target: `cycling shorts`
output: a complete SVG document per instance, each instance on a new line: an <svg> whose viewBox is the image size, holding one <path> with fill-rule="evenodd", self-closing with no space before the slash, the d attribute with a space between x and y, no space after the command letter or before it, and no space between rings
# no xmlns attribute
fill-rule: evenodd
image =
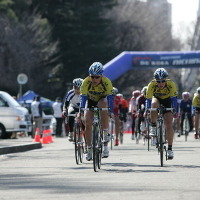
<svg viewBox="0 0 200 200"><path fill-rule="evenodd" d="M86 105L87 108L97 107L98 104L99 103L90 99L88 99ZM105 99L103 100L107 101L106 98L107 97L103 97L100 99Z"/></svg>

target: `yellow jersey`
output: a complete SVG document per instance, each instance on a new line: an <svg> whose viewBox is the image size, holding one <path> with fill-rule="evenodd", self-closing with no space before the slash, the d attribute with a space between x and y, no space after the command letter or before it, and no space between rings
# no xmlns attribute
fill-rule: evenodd
<svg viewBox="0 0 200 200"><path fill-rule="evenodd" d="M161 99L166 99L170 97L176 97L178 93L177 90L176 84L172 81L170 79L166 79L166 83L164 88L160 89L157 84L156 79L153 80L148 84L146 94L145 98L146 97L148 99L152 99L152 97L158 98Z"/></svg>
<svg viewBox="0 0 200 200"><path fill-rule="evenodd" d="M106 97L108 95L112 95L113 87L111 82L108 78L103 76L101 81L100 84L96 85L97 86L92 85L92 82L91 77L88 76L88 77L84 79L80 89L81 93L81 95L87 95L88 99L92 99L90 100L97 102L102 98Z"/></svg>
<svg viewBox="0 0 200 200"><path fill-rule="evenodd" d="M198 94L196 93L195 92L192 102L192 106L196 107L200 107L200 98Z"/></svg>

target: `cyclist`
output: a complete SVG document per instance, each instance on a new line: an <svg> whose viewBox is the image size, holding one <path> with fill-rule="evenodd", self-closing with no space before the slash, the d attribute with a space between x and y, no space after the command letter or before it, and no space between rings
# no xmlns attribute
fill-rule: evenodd
<svg viewBox="0 0 200 200"><path fill-rule="evenodd" d="M147 100L146 101L146 107L147 109L154 108L159 108L161 104L165 107L168 108L174 108L174 112L176 111L177 105L177 89L175 84L172 80L168 79L167 80L168 74L168 72L163 68L158 68L154 73L154 78L148 85L146 95ZM172 148L174 132L172 123L173 121L173 113L170 111L166 111L164 114L164 123L166 128L166 132L168 144L168 148L167 152L168 156L168 159L173 159L174 155ZM151 123L150 136L155 136L156 134L156 122L158 114L157 111L152 111L152 109L150 113L151 119Z"/></svg>
<svg viewBox="0 0 200 200"><path fill-rule="evenodd" d="M119 116L121 104L121 97L119 96L117 96L118 90L117 88L113 87L114 103L114 112L115 128L115 133L116 137L115 142L115 146L118 146L119 144L119 138L120 122Z"/></svg>
<svg viewBox="0 0 200 200"><path fill-rule="evenodd" d="M119 93L120 94L115 95L119 97L121 102L119 107L120 111L120 119L125 123L127 119L128 108L128 104L127 100L123 98L123 94Z"/></svg>
<svg viewBox="0 0 200 200"><path fill-rule="evenodd" d="M192 105L195 112L194 121L195 131L194 138L197 139L198 139L199 135L198 131L199 129L199 120L200 116L199 118L200 114L200 87L198 87L195 94L194 95L192 102Z"/></svg>
<svg viewBox="0 0 200 200"><path fill-rule="evenodd" d="M99 62L94 62L89 68L89 76L85 78L82 84L81 89L81 94L80 107L82 108L86 108L84 107L90 108L98 106L99 108L103 108L107 107L111 110L108 111L113 114L113 87L111 82L107 77L103 76L103 65ZM92 126L94 113L92 111L88 110L84 112L85 129L86 139L86 140L88 147L88 151L86 157L88 161L92 159L92 148L91 144L92 132ZM104 144L102 157L108 157L109 155L108 147L108 143L110 139L110 135L108 132L109 121L108 118L108 112L106 111L101 111L101 120L104 137ZM80 111L82 110L81 108Z"/></svg>
<svg viewBox="0 0 200 200"><path fill-rule="evenodd" d="M136 111L137 110L136 101L137 97L140 95L140 91L138 90L136 90L132 92L132 96L130 100L129 101L129 105L128 112L130 116L131 114L132 122L132 132L131 139L134 140L135 138L135 127Z"/></svg>
<svg viewBox="0 0 200 200"><path fill-rule="evenodd" d="M187 113L187 115L189 123L190 129L189 131L192 131L193 129L192 111L192 100L190 98L190 93L188 92L183 92L182 95L182 99L180 103L180 108L181 122L180 127L181 125L181 135L183 135L183 124L185 117L185 113ZM178 136L180 137L180 133Z"/></svg>
<svg viewBox="0 0 200 200"><path fill-rule="evenodd" d="M74 79L72 83L73 83L73 89L67 92L64 103L63 108L63 115L66 116L69 114L74 114L78 112L79 112L80 100L80 87L83 81L83 79L79 78L75 78L77 79ZM73 134L74 121L75 117L73 116L69 116L68 120L69 126L69 132L68 139L69 141L73 141L74 132Z"/></svg>
<svg viewBox="0 0 200 200"><path fill-rule="evenodd" d="M141 91L141 93L136 99L137 112L139 120L138 127L139 133L142 133L140 132L144 133L146 129L145 124L144 114L145 110L145 103L146 99L145 95L146 95L147 86L145 86Z"/></svg>

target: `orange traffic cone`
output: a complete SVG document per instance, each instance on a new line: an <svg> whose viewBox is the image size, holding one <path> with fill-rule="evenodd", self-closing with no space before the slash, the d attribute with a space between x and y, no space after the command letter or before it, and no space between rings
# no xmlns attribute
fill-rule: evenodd
<svg viewBox="0 0 200 200"><path fill-rule="evenodd" d="M47 136L48 140L50 143L54 142L52 136L52 134L51 129L47 129L46 132L47 132Z"/></svg>
<svg viewBox="0 0 200 200"><path fill-rule="evenodd" d="M48 132L47 134L46 130L44 130L42 136L42 144L48 144L49 143L48 138Z"/></svg>
<svg viewBox="0 0 200 200"><path fill-rule="evenodd" d="M40 137L41 139L40 134L40 130L41 129L37 128L35 134L34 140L32 141L36 142L40 142Z"/></svg>

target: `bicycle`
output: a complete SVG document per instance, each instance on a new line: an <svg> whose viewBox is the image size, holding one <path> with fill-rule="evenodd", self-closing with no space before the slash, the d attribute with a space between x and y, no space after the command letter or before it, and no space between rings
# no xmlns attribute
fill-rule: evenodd
<svg viewBox="0 0 200 200"><path fill-rule="evenodd" d="M76 114L68 114L68 116L72 116L75 117L74 122L74 141L75 153L75 157L76 163L77 165L83 162L83 154L84 154L86 150L85 146L86 146L85 140L85 136L82 130L82 126L81 119L77 116L77 112Z"/></svg>
<svg viewBox="0 0 200 200"><path fill-rule="evenodd" d="M100 111L104 111L109 109L107 108L102 108L95 107L91 108L86 108L82 110L89 110L94 112L94 117L92 127L92 140L93 158L93 168L95 172L99 172L98 171L101 167L101 162L103 147L103 132L101 122L101 118Z"/></svg>
<svg viewBox="0 0 200 200"><path fill-rule="evenodd" d="M160 156L160 161L161 167L163 167L164 155L164 151L165 153L166 160L168 160L167 154L167 150L166 146L167 142L166 141L166 130L164 126L164 111L172 111L175 109L171 108L166 108L161 105L160 108L151 108L150 110L159 112L158 113L157 123L156 136L156 148L158 149L158 153Z"/></svg>

